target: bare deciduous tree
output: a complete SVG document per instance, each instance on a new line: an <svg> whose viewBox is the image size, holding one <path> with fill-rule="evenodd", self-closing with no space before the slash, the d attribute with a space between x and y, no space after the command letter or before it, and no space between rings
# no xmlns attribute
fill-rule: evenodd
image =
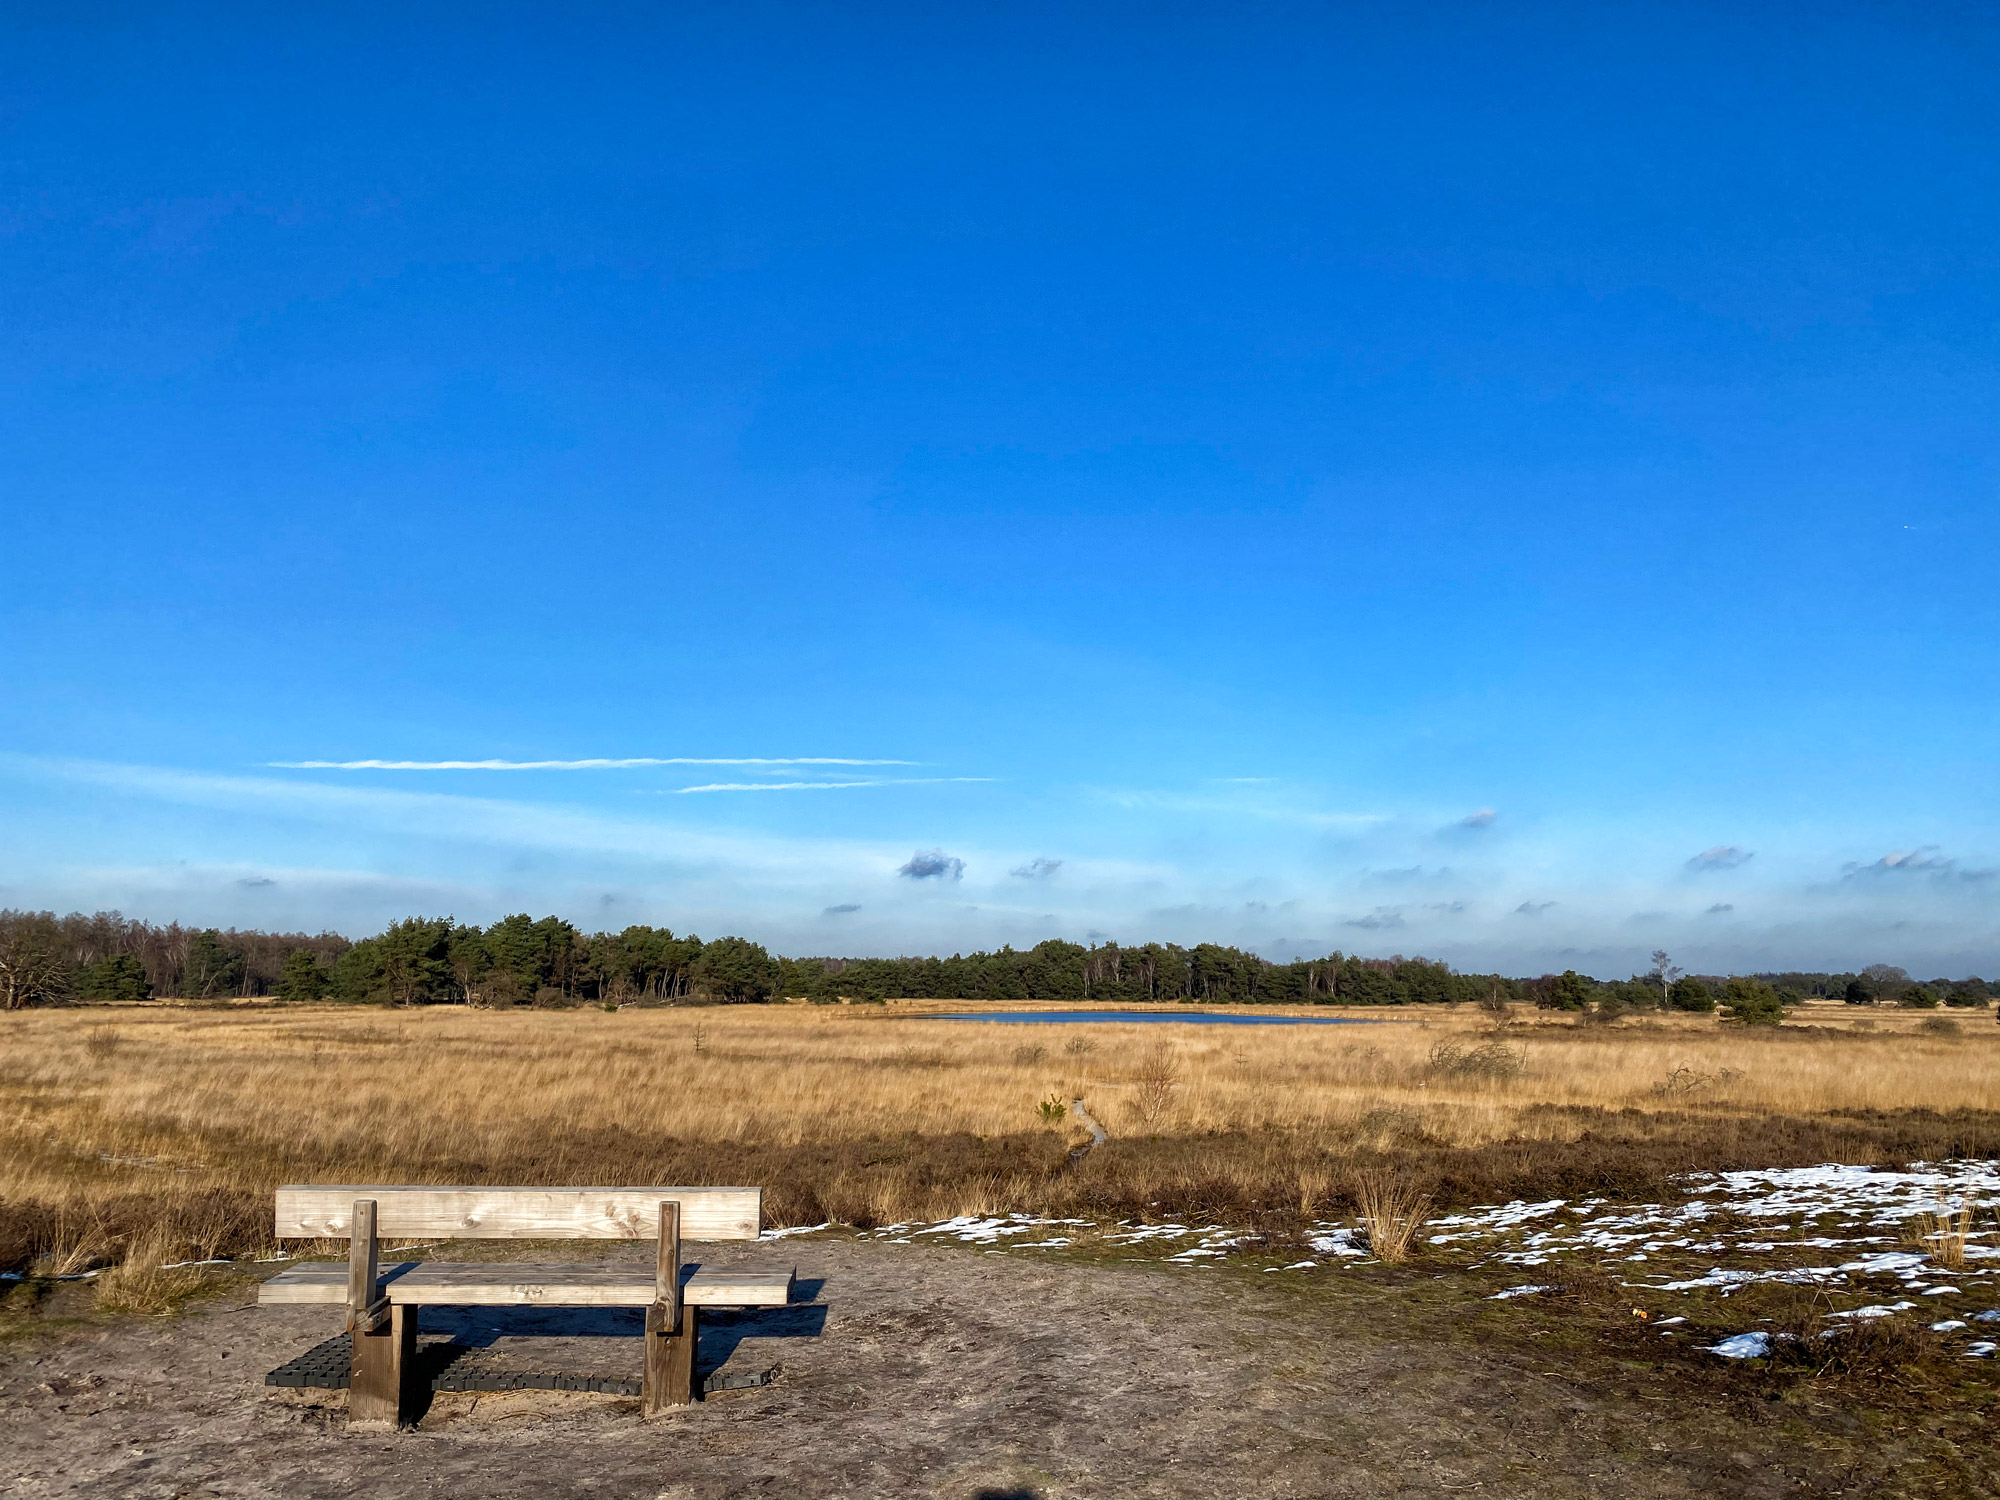
<svg viewBox="0 0 2000 1500"><path fill-rule="evenodd" d="M1169 1111L1181 1082L1181 1068L1178 1056L1167 1042L1159 1041L1148 1047L1141 1055L1136 1075L1138 1108L1143 1119L1149 1124L1158 1124Z"/></svg>
<svg viewBox="0 0 2000 1500"><path fill-rule="evenodd" d="M0 911L0 1009L11 1011L65 999L69 989L69 970L58 924L52 913Z"/></svg>
<svg viewBox="0 0 2000 1500"><path fill-rule="evenodd" d="M1683 975L1684 970L1672 964L1667 950L1656 950L1652 953L1653 967L1647 977L1660 985L1662 996L1661 1003L1663 1007L1670 1005L1670 993L1673 983Z"/></svg>

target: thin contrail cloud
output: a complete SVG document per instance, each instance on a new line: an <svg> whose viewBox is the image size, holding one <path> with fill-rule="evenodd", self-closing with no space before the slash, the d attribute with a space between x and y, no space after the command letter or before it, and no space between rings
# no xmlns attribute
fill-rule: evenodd
<svg viewBox="0 0 2000 1500"><path fill-rule="evenodd" d="M954 783L985 782L994 779L987 777L936 777L932 778L891 778L850 781L775 782L753 783L715 783L672 789L672 795L699 793L780 791L839 789Z"/></svg>
<svg viewBox="0 0 2000 1500"><path fill-rule="evenodd" d="M630 757L519 761L494 759L425 761L370 759L346 761L313 760L265 763L267 768L302 769L421 771L493 770L497 771L614 769L669 766L913 766L921 763L904 760L821 757L760 758Z"/></svg>

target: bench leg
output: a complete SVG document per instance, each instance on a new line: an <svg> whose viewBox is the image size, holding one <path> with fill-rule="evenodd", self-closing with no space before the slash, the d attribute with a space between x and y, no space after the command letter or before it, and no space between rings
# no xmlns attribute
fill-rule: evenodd
<svg viewBox="0 0 2000 1500"><path fill-rule="evenodd" d="M646 1316L642 1411L647 1418L661 1415L670 1408L687 1405L694 1399L694 1372L698 1337L696 1308L683 1304L680 1308L680 1326L677 1331L666 1326L666 1307L657 1303L648 1307Z"/></svg>
<svg viewBox="0 0 2000 1500"><path fill-rule="evenodd" d="M415 1422L414 1382L419 1308L398 1304L389 1307L387 1319L371 1331L356 1331L353 1338L354 1353L350 1388L349 1427L371 1430L395 1430Z"/></svg>

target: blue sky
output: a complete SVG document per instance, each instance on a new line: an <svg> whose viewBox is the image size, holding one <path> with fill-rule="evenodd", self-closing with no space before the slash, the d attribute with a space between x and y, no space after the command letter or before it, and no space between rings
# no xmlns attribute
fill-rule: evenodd
<svg viewBox="0 0 2000 1500"><path fill-rule="evenodd" d="M754 936L787 953L943 952L1051 937L1237 941L1267 954L1424 952L1466 966L1628 973L1656 946L1701 969L1901 963L1924 974L2000 971L2000 364L2000 23L1976 6L738 7L87 10L13 19L0 73L0 647L0 904L359 933L416 910L485 921L512 910Z"/></svg>

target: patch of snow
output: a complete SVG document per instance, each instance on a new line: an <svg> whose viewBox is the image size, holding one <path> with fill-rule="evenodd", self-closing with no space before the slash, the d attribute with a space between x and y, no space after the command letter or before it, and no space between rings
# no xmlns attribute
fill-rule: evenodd
<svg viewBox="0 0 2000 1500"><path fill-rule="evenodd" d="M1343 1227L1329 1234L1315 1235L1309 1238L1308 1245L1317 1253L1356 1257L1365 1256L1368 1252L1354 1243L1356 1230Z"/></svg>
<svg viewBox="0 0 2000 1500"><path fill-rule="evenodd" d="M830 1221L814 1225L785 1227L761 1231L760 1240L775 1240L793 1236L823 1231L832 1228ZM894 1226L899 1229L904 1226Z"/></svg>
<svg viewBox="0 0 2000 1500"><path fill-rule="evenodd" d="M1828 1314L1828 1318L1866 1320L1890 1316L1897 1312L1909 1310L1917 1307L1916 1303L1907 1300L1889 1305L1870 1305L1847 1311Z"/></svg>
<svg viewBox="0 0 2000 1500"><path fill-rule="evenodd" d="M1505 1300L1554 1290L1552 1286L1540 1284L1525 1284L1505 1289L1492 1295L1488 1300Z"/></svg>
<svg viewBox="0 0 2000 1500"><path fill-rule="evenodd" d="M1843 1272L1855 1272L1861 1274L1893 1274L1909 1277L1920 1275L1920 1270L1928 1261L1928 1257L1920 1253L1904 1252L1882 1252L1861 1257L1856 1260L1844 1263L1837 1268Z"/></svg>
<svg viewBox="0 0 2000 1500"><path fill-rule="evenodd" d="M1733 1288L1752 1283L1760 1279L1758 1273L1714 1268L1704 1276L1686 1280L1662 1283L1651 1289L1670 1291L1683 1291L1708 1287L1718 1287Z"/></svg>
<svg viewBox="0 0 2000 1500"><path fill-rule="evenodd" d="M1771 1335L1764 1332L1749 1332L1725 1338L1715 1346L1705 1346L1707 1351L1729 1359L1766 1358L1770 1352Z"/></svg>
<svg viewBox="0 0 2000 1500"><path fill-rule="evenodd" d="M1187 1226L1172 1224L1124 1227L1121 1232L1108 1236L1111 1243L1121 1245L1139 1244L1152 1240L1177 1238L1197 1231Z"/></svg>
<svg viewBox="0 0 2000 1500"><path fill-rule="evenodd" d="M947 1235L963 1243L976 1244L993 1244L1007 1237L1028 1233L1056 1224L1075 1221L1047 1220L1024 1215L997 1216L988 1218L970 1215L962 1215L925 1228L914 1230L912 1235Z"/></svg>

